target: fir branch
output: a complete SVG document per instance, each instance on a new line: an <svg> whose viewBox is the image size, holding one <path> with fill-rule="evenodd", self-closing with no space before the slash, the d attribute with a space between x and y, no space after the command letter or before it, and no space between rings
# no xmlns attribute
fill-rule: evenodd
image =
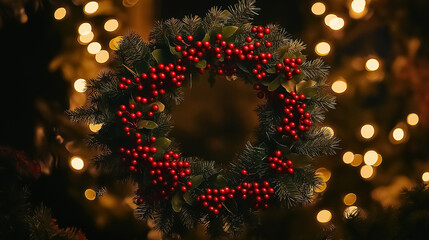
<svg viewBox="0 0 429 240"><path fill-rule="evenodd" d="M320 82L324 81L327 76L329 72L329 66L325 65L324 61L320 58L318 58L310 61L306 61L301 65L301 69L304 73L307 79L314 80L317 82Z"/></svg>
<svg viewBox="0 0 429 240"><path fill-rule="evenodd" d="M192 16L185 16L182 21L183 23L183 32L187 34L185 35L195 35L195 34L200 27L201 25L201 18L197 16Z"/></svg>
<svg viewBox="0 0 429 240"><path fill-rule="evenodd" d="M164 40L165 38L170 39L176 39L174 38L178 35L181 35L181 33L183 26L183 22L175 18L171 18L166 21L165 20L166 32L164 32Z"/></svg>
<svg viewBox="0 0 429 240"><path fill-rule="evenodd" d="M316 105L326 111L330 109L335 109L336 101L335 102L336 97L330 94L323 92L319 92L309 100L308 105Z"/></svg>
<svg viewBox="0 0 429 240"><path fill-rule="evenodd" d="M159 230L165 234L170 234L174 226L174 218L173 211L170 205L170 201L164 202L164 206L159 206L152 214L152 218L155 226L154 229Z"/></svg>
<svg viewBox="0 0 429 240"><path fill-rule="evenodd" d="M92 158L92 161L97 168L109 169L113 169L118 166L119 158L118 156L113 156L112 154L108 154L105 153L97 155L96 156Z"/></svg>
<svg viewBox="0 0 429 240"><path fill-rule="evenodd" d="M139 204L135 212L136 219L147 220L153 216L153 207L145 203L141 203L143 204Z"/></svg>
<svg viewBox="0 0 429 240"><path fill-rule="evenodd" d="M301 52L306 49L306 46L302 40L297 39L291 40L293 39L289 39L286 44L289 53Z"/></svg>
<svg viewBox="0 0 429 240"><path fill-rule="evenodd" d="M228 14L223 14L223 11L218 7L212 7L203 19L201 23L205 32L207 33L217 26L223 24L226 18L224 17Z"/></svg>
<svg viewBox="0 0 429 240"><path fill-rule="evenodd" d="M66 113L70 120L74 122L90 124L93 123L93 124L98 123L98 117L100 116L101 112L98 111L95 106L91 105L84 105L86 106L78 107L73 110L67 110Z"/></svg>
<svg viewBox="0 0 429 240"><path fill-rule="evenodd" d="M134 68L134 64L140 60L147 60L151 55L151 51L149 47L137 33L132 33L123 37L119 44L119 48L114 52L119 59L121 63L132 69Z"/></svg>
<svg viewBox="0 0 429 240"><path fill-rule="evenodd" d="M252 21L254 16L258 15L257 11L260 9L254 6L255 4L255 0L239 0L239 2L228 8L228 9L231 14L230 18L229 18L227 23L230 25L237 26L239 27L243 25Z"/></svg>
<svg viewBox="0 0 429 240"><path fill-rule="evenodd" d="M181 211L179 213L179 219L182 225L188 229L191 229L195 227L197 223L196 219L198 219L197 217L192 215L188 208L185 206L183 206Z"/></svg>
<svg viewBox="0 0 429 240"><path fill-rule="evenodd" d="M149 40L151 43L155 43L164 42L165 38L163 37L166 36L167 32L167 26L165 23L165 21L155 21L151 31L149 35Z"/></svg>
<svg viewBox="0 0 429 240"><path fill-rule="evenodd" d="M269 49L269 51L274 52L280 47L285 45L289 41L290 36L285 29L275 24L270 24L266 27L270 28L271 32L270 34L264 36L264 39L272 43L272 45ZM261 50L263 51L268 50L268 48L264 49Z"/></svg>
<svg viewBox="0 0 429 240"><path fill-rule="evenodd" d="M104 138L100 137L100 136L101 135L94 133L96 134L90 134L85 140L86 145L91 148L98 150L98 151L106 153L106 154L110 152L110 148L104 143L99 140Z"/></svg>
<svg viewBox="0 0 429 240"><path fill-rule="evenodd" d="M325 119L325 114L326 110L318 105L314 105L312 110L310 111L311 115L311 121L317 123L322 123Z"/></svg>
<svg viewBox="0 0 429 240"><path fill-rule="evenodd" d="M328 129L320 128L313 128L306 134L306 138L302 141L295 143L292 147L293 151L299 154L303 154L312 157L316 157L322 155L331 155L335 154L335 153L338 148L339 140L330 133Z"/></svg>

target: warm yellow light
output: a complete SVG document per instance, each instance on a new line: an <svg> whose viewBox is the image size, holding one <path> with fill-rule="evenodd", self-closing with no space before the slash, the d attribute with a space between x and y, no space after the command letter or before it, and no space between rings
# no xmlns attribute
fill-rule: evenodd
<svg viewBox="0 0 429 240"><path fill-rule="evenodd" d="M351 162L354 160L354 156L353 152L349 151L348 151L344 153L343 156L343 162L347 164L353 163Z"/></svg>
<svg viewBox="0 0 429 240"><path fill-rule="evenodd" d="M132 7L140 0L122 0L122 4L126 7Z"/></svg>
<svg viewBox="0 0 429 240"><path fill-rule="evenodd" d="M378 154L377 152L373 150L371 150L367 151L364 155L364 160L365 164L369 165L373 165L377 162L378 158Z"/></svg>
<svg viewBox="0 0 429 240"><path fill-rule="evenodd" d="M345 23L343 18L338 17L336 18L335 18L330 21L328 26L332 29L334 30L338 30L344 27Z"/></svg>
<svg viewBox="0 0 429 240"><path fill-rule="evenodd" d="M419 117L416 113L412 113L408 115L407 118L407 123L412 126L417 125L419 121Z"/></svg>
<svg viewBox="0 0 429 240"><path fill-rule="evenodd" d="M87 51L91 54L97 54L101 49L101 45L97 42L93 42L89 44L87 48Z"/></svg>
<svg viewBox="0 0 429 240"><path fill-rule="evenodd" d="M356 206L350 206L346 208L344 212L344 217L348 219L349 218L356 213L357 213L358 209L358 207Z"/></svg>
<svg viewBox="0 0 429 240"><path fill-rule="evenodd" d="M120 36L113 38L109 43L109 47L113 50L117 50L119 46L119 42L122 40L122 36Z"/></svg>
<svg viewBox="0 0 429 240"><path fill-rule="evenodd" d="M89 34L84 35L80 35L79 38L79 42L83 44L86 44L92 41L94 37L94 33L92 32L87 33Z"/></svg>
<svg viewBox="0 0 429 240"><path fill-rule="evenodd" d="M369 71L376 71L379 67L380 65L378 60L374 58L370 58L372 59L367 60L365 66L366 70Z"/></svg>
<svg viewBox="0 0 429 240"><path fill-rule="evenodd" d="M356 167L360 165L363 161L363 156L360 154L355 154L353 160L350 164L352 166Z"/></svg>
<svg viewBox="0 0 429 240"><path fill-rule="evenodd" d="M366 4L365 0L353 0L351 4L351 6L352 10L356 13L360 13L364 11L365 10L365 6Z"/></svg>
<svg viewBox="0 0 429 240"><path fill-rule="evenodd" d="M64 18L66 15L66 9L62 7L58 8L54 13L54 17L56 20L60 20Z"/></svg>
<svg viewBox="0 0 429 240"><path fill-rule="evenodd" d="M99 4L97 2L93 1L89 2L85 5L84 10L84 11L86 14L90 14L94 13L98 10Z"/></svg>
<svg viewBox="0 0 429 240"><path fill-rule="evenodd" d="M85 197L89 200L91 201L95 199L96 197L96 192L92 189L86 189L84 193Z"/></svg>
<svg viewBox="0 0 429 240"><path fill-rule="evenodd" d="M312 13L316 15L322 15L326 10L326 5L321 2L317 2L313 4L311 8Z"/></svg>
<svg viewBox="0 0 429 240"><path fill-rule="evenodd" d="M99 123L101 124L91 124L89 125L89 129L93 132L98 132L101 128L103 124Z"/></svg>
<svg viewBox="0 0 429 240"><path fill-rule="evenodd" d="M84 166L84 162L81 158L77 157L73 157L70 162L72 168L76 170L82 170Z"/></svg>
<svg viewBox="0 0 429 240"><path fill-rule="evenodd" d="M84 79L77 79L74 83L74 87L77 92L85 92L86 90L86 80Z"/></svg>
<svg viewBox="0 0 429 240"><path fill-rule="evenodd" d="M98 63L104 63L109 59L109 55L108 51L104 50L99 51L96 55L95 58Z"/></svg>
<svg viewBox="0 0 429 240"><path fill-rule="evenodd" d="M401 128L397 128L395 129L394 130L392 134L393 138L393 139L397 141L401 141L404 137L405 134L403 129Z"/></svg>
<svg viewBox="0 0 429 240"><path fill-rule="evenodd" d="M331 87L332 89L335 93L340 93L338 94L345 92L347 89L347 85L346 81L342 78L341 79L334 82Z"/></svg>
<svg viewBox="0 0 429 240"><path fill-rule="evenodd" d="M92 29L92 26L88 23L83 23L79 26L78 31L80 35L85 35L90 33Z"/></svg>
<svg viewBox="0 0 429 240"><path fill-rule="evenodd" d="M357 198L356 194L352 193L347 193L349 194L346 194L343 200L344 204L347 205L353 205L356 201Z"/></svg>
<svg viewBox="0 0 429 240"><path fill-rule="evenodd" d="M321 130L329 132L330 136L334 136L335 132L334 131L331 127L327 126L325 126L321 128Z"/></svg>
<svg viewBox="0 0 429 240"><path fill-rule="evenodd" d="M329 14L325 16L324 21L327 26L329 26L330 22L338 17L334 14Z"/></svg>
<svg viewBox="0 0 429 240"><path fill-rule="evenodd" d="M115 19L111 19L107 21L106 21L104 25L105 30L109 32L115 31L118 28L119 24L117 20Z"/></svg>
<svg viewBox="0 0 429 240"><path fill-rule="evenodd" d="M322 192L326 189L327 185L327 184L326 182L322 182L320 185L319 184L317 189L316 187L314 191L318 193Z"/></svg>
<svg viewBox="0 0 429 240"><path fill-rule="evenodd" d="M429 172L426 172L422 174L422 179L423 181L428 182L429 180Z"/></svg>
<svg viewBox="0 0 429 240"><path fill-rule="evenodd" d="M316 219L318 219L316 220L322 223L326 223L330 221L332 217L332 216L331 212L328 210L321 210L317 215Z"/></svg>
<svg viewBox="0 0 429 240"><path fill-rule="evenodd" d="M371 166L375 167L379 166L382 162L382 156L379 154L377 154L377 161Z"/></svg>
<svg viewBox="0 0 429 240"><path fill-rule="evenodd" d="M367 179L373 176L374 172L374 170L372 166L368 165L364 165L364 167L363 165L360 171L360 173L362 177L363 178Z"/></svg>
<svg viewBox="0 0 429 240"><path fill-rule="evenodd" d="M321 42L317 44L315 48L315 52L319 55L321 56L325 56L329 54L331 48L329 44L330 43L325 42Z"/></svg>
<svg viewBox="0 0 429 240"><path fill-rule="evenodd" d="M366 124L361 127L361 134L363 138L368 139L372 138L374 136L375 130L374 126L373 126L370 124Z"/></svg>
<svg viewBox="0 0 429 240"><path fill-rule="evenodd" d="M331 173L328 169L324 168L320 168L316 170L316 174L325 182L329 181L330 177L331 177Z"/></svg>

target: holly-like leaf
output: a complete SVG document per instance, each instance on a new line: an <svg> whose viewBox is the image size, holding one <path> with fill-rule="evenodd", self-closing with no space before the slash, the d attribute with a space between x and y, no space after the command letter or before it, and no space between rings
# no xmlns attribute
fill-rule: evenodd
<svg viewBox="0 0 429 240"><path fill-rule="evenodd" d="M289 80L285 80L287 81L281 84L283 88L285 88L288 92L292 92L295 91L296 82L293 79Z"/></svg>
<svg viewBox="0 0 429 240"><path fill-rule="evenodd" d="M316 82L312 80L308 80L306 81L302 81L296 84L296 92L300 94L303 93L304 90L308 88L313 87L316 83Z"/></svg>
<svg viewBox="0 0 429 240"><path fill-rule="evenodd" d="M202 41L204 42L205 41L210 41L211 36L210 33L206 33Z"/></svg>
<svg viewBox="0 0 429 240"><path fill-rule="evenodd" d="M266 69L266 73L271 73L272 74L276 73L276 69L273 67L271 68Z"/></svg>
<svg viewBox="0 0 429 240"><path fill-rule="evenodd" d="M250 73L247 67L248 66L246 66L240 61L238 62L237 63L237 67L238 65L239 69L243 71L243 72Z"/></svg>
<svg viewBox="0 0 429 240"><path fill-rule="evenodd" d="M160 152L162 152L163 153L170 145L172 141L169 139L165 137L159 137L161 138L157 138L155 142L152 145L152 146L157 148L157 153Z"/></svg>
<svg viewBox="0 0 429 240"><path fill-rule="evenodd" d="M176 51L175 49L176 48L170 45L169 47L170 49L171 55L172 53L175 57L176 56L180 58L181 57L181 53Z"/></svg>
<svg viewBox="0 0 429 240"><path fill-rule="evenodd" d="M214 184L216 188L222 188L227 186L227 181L223 176L219 174L216 178L216 180Z"/></svg>
<svg viewBox="0 0 429 240"><path fill-rule="evenodd" d="M157 62L158 63L163 63L165 59L164 58L164 54L162 49L155 49L152 53L152 55Z"/></svg>
<svg viewBox="0 0 429 240"><path fill-rule="evenodd" d="M301 82L304 78L305 76L306 75L301 72L300 74L293 76L293 79L296 80L294 81L298 83Z"/></svg>
<svg viewBox="0 0 429 240"><path fill-rule="evenodd" d="M152 121L146 120L140 120L138 123L138 129L144 129L142 128L149 129L153 129L159 126L158 125L158 124Z"/></svg>
<svg viewBox="0 0 429 240"><path fill-rule="evenodd" d="M275 91L280 85L280 80L277 76L277 78L275 78L272 82L267 85L269 91Z"/></svg>
<svg viewBox="0 0 429 240"><path fill-rule="evenodd" d="M203 175L197 175L191 178L192 187L190 188L194 189L196 188L202 183L203 179Z"/></svg>
<svg viewBox="0 0 429 240"><path fill-rule="evenodd" d="M173 195L171 202L172 208L175 212L180 212L182 208L183 201L182 200L179 192L177 192L177 193Z"/></svg>
<svg viewBox="0 0 429 240"><path fill-rule="evenodd" d="M203 59L204 60L201 60L195 64L195 67L198 68L202 68L202 69L206 68L207 64L207 61Z"/></svg>
<svg viewBox="0 0 429 240"><path fill-rule="evenodd" d="M183 198L185 202L189 205L192 205L194 201L194 200L190 194L191 193L187 192L183 194Z"/></svg>
<svg viewBox="0 0 429 240"><path fill-rule="evenodd" d="M223 39L227 39L231 37L238 29L238 27L236 26L226 26L222 28L222 33Z"/></svg>
<svg viewBox="0 0 429 240"><path fill-rule="evenodd" d="M157 101L153 103L149 106L152 107L152 105L156 105L154 104L158 105L158 111L156 112L163 112L165 109L165 105L161 102Z"/></svg>

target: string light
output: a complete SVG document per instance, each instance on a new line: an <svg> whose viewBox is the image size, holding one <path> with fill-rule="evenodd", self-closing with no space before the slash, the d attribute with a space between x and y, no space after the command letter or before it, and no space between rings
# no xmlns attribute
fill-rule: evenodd
<svg viewBox="0 0 429 240"><path fill-rule="evenodd" d="M340 79L334 82L331 87L334 92L339 94L345 92L347 89L347 84L344 78L340 78Z"/></svg>
<svg viewBox="0 0 429 240"><path fill-rule="evenodd" d="M64 18L66 15L66 9L62 7L61 7L57 9L56 10L54 13L54 17L56 20L60 20Z"/></svg>
<svg viewBox="0 0 429 240"><path fill-rule="evenodd" d="M348 219L349 218L350 218L357 213L358 209L358 207L356 206L350 206L346 208L344 212L344 217Z"/></svg>
<svg viewBox="0 0 429 240"><path fill-rule="evenodd" d="M363 161L363 156L360 154L355 154L353 160L350 164L352 166L356 167L360 165Z"/></svg>
<svg viewBox="0 0 429 240"><path fill-rule="evenodd" d="M337 18L338 17L334 14L329 14L325 16L324 21L327 26L329 26L331 21Z"/></svg>
<svg viewBox="0 0 429 240"><path fill-rule="evenodd" d="M326 223L330 221L332 217L332 215L330 211L325 209L326 210L323 210L319 211L316 217L317 221L319 221L321 223Z"/></svg>
<svg viewBox="0 0 429 240"><path fill-rule="evenodd" d="M424 182L428 182L429 180L429 172L424 172L422 175L422 179Z"/></svg>
<svg viewBox="0 0 429 240"><path fill-rule="evenodd" d="M89 34L84 35L80 35L79 38L79 42L82 44L86 44L92 41L94 37L94 33L92 32L87 33Z"/></svg>
<svg viewBox="0 0 429 240"><path fill-rule="evenodd" d="M329 44L330 43L324 42L319 42L316 46L315 48L315 52L319 55L321 56L325 56L329 54L331 48Z"/></svg>
<svg viewBox="0 0 429 240"><path fill-rule="evenodd" d="M353 152L349 151L348 151L344 153L343 156L343 162L347 164L348 164L352 163L354 159L354 155Z"/></svg>
<svg viewBox="0 0 429 240"><path fill-rule="evenodd" d="M109 54L106 50L102 50L100 51L96 54L95 58L98 63L105 63L109 58Z"/></svg>
<svg viewBox="0 0 429 240"><path fill-rule="evenodd" d="M91 201L95 199L96 197L96 192L92 189L86 189L84 193L85 197L89 200Z"/></svg>
<svg viewBox="0 0 429 240"><path fill-rule="evenodd" d="M77 79L74 83L74 87L77 92L81 92L81 93L86 91L86 80L84 79Z"/></svg>
<svg viewBox="0 0 429 240"><path fill-rule="evenodd" d="M79 157L75 157L77 156L73 157L72 156L70 163L71 167L76 170L82 170L84 166L84 161Z"/></svg>
<svg viewBox="0 0 429 240"><path fill-rule="evenodd" d="M316 174L325 182L328 182L331 176L331 172L327 169L325 168L320 168L316 170Z"/></svg>
<svg viewBox="0 0 429 240"><path fill-rule="evenodd" d="M372 166L368 165L364 165L364 167L363 165L360 171L361 177L365 179L368 179L372 177L374 173L374 168Z"/></svg>
<svg viewBox="0 0 429 240"><path fill-rule="evenodd" d="M88 23L83 23L79 26L78 31L80 35L86 35L90 33L92 29L92 26Z"/></svg>
<svg viewBox="0 0 429 240"><path fill-rule="evenodd" d="M372 59L368 59L365 64L365 69L368 71L375 71L379 68L380 64L378 60L374 58L370 58Z"/></svg>
<svg viewBox="0 0 429 240"><path fill-rule="evenodd" d="M373 125L369 124L366 124L361 127L361 136L366 139L370 139L374 136L375 132L375 129Z"/></svg>
<svg viewBox="0 0 429 240"><path fill-rule="evenodd" d="M107 20L104 25L104 29L109 32L115 31L118 28L119 24L117 20L115 19L109 19L111 20Z"/></svg>
<svg viewBox="0 0 429 240"><path fill-rule="evenodd" d="M93 132L98 132L101 128L103 124L99 123L101 124L91 124L89 125L89 129Z"/></svg>
<svg viewBox="0 0 429 240"><path fill-rule="evenodd" d="M99 5L98 3L94 1L91 1L87 3L84 8L84 12L87 14L91 14L95 13L98 9Z"/></svg>
<svg viewBox="0 0 429 240"><path fill-rule="evenodd" d="M351 9L356 13L362 13L365 9L366 4L365 0L353 0L351 4Z"/></svg>
<svg viewBox="0 0 429 240"><path fill-rule="evenodd" d="M337 17L335 18L331 20L330 20L328 25L331 29L335 30L339 30L344 27L345 23L343 18Z"/></svg>
<svg viewBox="0 0 429 240"><path fill-rule="evenodd" d="M392 135L393 139L397 141L401 141L404 138L405 134L403 129L401 128L397 128L393 130Z"/></svg>
<svg viewBox="0 0 429 240"><path fill-rule="evenodd" d="M97 42L93 42L89 44L87 48L87 51L91 54L97 54L101 49L101 45Z"/></svg>
<svg viewBox="0 0 429 240"><path fill-rule="evenodd" d="M312 13L316 15L322 15L324 12L325 14L326 8L325 4L321 3L323 2L317 2L313 4L311 8Z"/></svg>
<svg viewBox="0 0 429 240"><path fill-rule="evenodd" d="M352 193L347 193L349 194L346 194L343 200L344 204L347 205L353 205L356 201L357 198L356 194Z"/></svg>
<svg viewBox="0 0 429 240"><path fill-rule="evenodd" d="M419 116L415 113L410 113L407 117L407 122L409 125L414 126L418 124L419 120Z"/></svg>
<svg viewBox="0 0 429 240"><path fill-rule="evenodd" d="M364 160L365 164L369 165L373 165L377 162L378 158L378 154L377 152L373 150L371 150L367 151L364 155Z"/></svg>

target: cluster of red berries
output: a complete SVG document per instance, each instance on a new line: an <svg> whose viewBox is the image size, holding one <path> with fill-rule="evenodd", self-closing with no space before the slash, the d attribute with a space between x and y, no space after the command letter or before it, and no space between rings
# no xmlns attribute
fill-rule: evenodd
<svg viewBox="0 0 429 240"><path fill-rule="evenodd" d="M262 26L257 26L259 27L253 26L255 27L252 27L251 31L254 33L256 33L257 38L261 38L260 39L264 37L265 35L270 33L271 31L271 29L269 28L265 28Z"/></svg>
<svg viewBox="0 0 429 240"><path fill-rule="evenodd" d="M143 113L140 111L135 111L136 106L134 105L136 104L129 104L129 105L128 109L126 105L122 105L120 106L120 110L117 111L117 117L121 117L121 121L127 125L124 128L125 133L130 136L130 132L131 128L135 128L139 119L142 117Z"/></svg>
<svg viewBox="0 0 429 240"><path fill-rule="evenodd" d="M202 206L206 208L211 212L215 214L218 214L222 207L222 203L228 199L230 199L234 198L234 195L236 191L235 189L231 189L228 187L224 187L226 188L216 189L207 188L204 195L203 193L195 199L199 202L201 202Z"/></svg>
<svg viewBox="0 0 429 240"><path fill-rule="evenodd" d="M129 167L129 171L134 173L136 172L143 167L143 164L147 163L151 164L154 160L153 155L157 152L157 148L151 145L156 141L156 137L153 136L149 138L149 144L145 146L141 146L141 134L137 132L136 135L137 140L138 144L137 148L130 149L120 148L120 152L122 155L121 161Z"/></svg>
<svg viewBox="0 0 429 240"><path fill-rule="evenodd" d="M289 136L294 140L298 140L298 134L304 132L308 131L310 126L312 125L312 121L310 120L311 114L305 111L307 104L303 102L305 100L305 96L302 94L298 95L296 92L291 92L289 97L282 94L278 95L280 99L283 103L283 108L285 116L282 121L283 121L282 126L277 126L277 132Z"/></svg>
<svg viewBox="0 0 429 240"><path fill-rule="evenodd" d="M172 151L170 151L164 155L163 161L151 161L151 168L149 172L152 177L152 184L160 187L160 194L164 199L168 199L177 188L181 190L182 192L186 192L188 187L192 186L192 182L188 181L185 182L179 181L192 173L189 167L189 162L180 160L179 154Z"/></svg>
<svg viewBox="0 0 429 240"><path fill-rule="evenodd" d="M301 73L301 69L299 67L302 63L302 59L300 58L285 58L281 64L281 62L276 64L276 71L277 73L284 72L286 79L292 79L294 75L298 75Z"/></svg>
<svg viewBox="0 0 429 240"><path fill-rule="evenodd" d="M280 150L276 150L278 151L275 151L274 156L272 156L268 157L269 165L270 168L275 171L279 173L283 173L281 172L292 174L294 173L293 164L291 160L288 160L282 159L282 153Z"/></svg>

